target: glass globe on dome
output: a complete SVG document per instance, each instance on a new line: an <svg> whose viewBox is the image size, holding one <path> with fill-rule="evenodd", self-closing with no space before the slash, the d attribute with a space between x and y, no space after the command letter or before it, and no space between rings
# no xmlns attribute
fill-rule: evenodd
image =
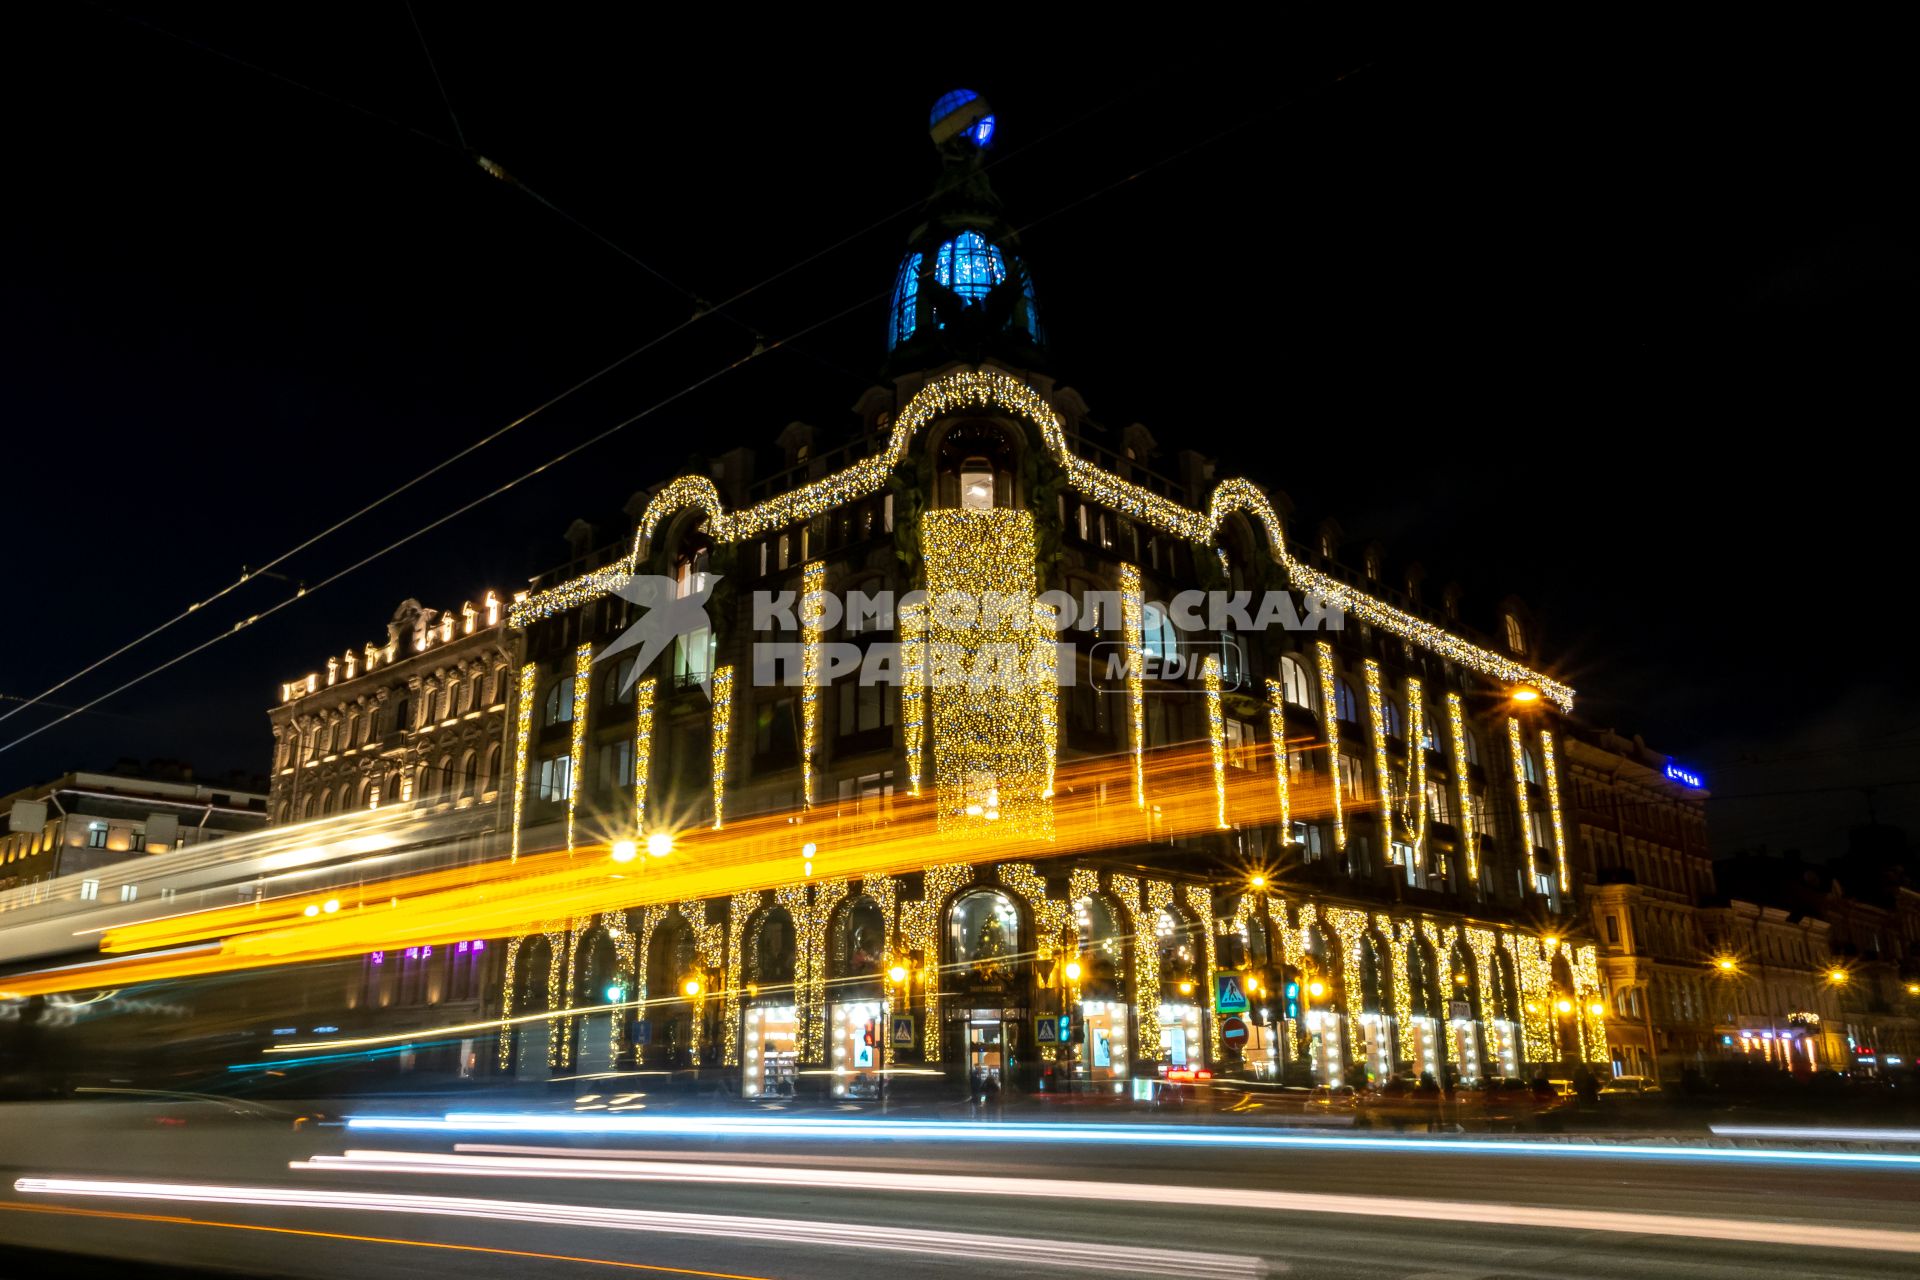
<svg viewBox="0 0 1920 1280"><path fill-rule="evenodd" d="M979 100L981 96L972 90L962 88L953 90L941 96L935 103L930 113L929 127L934 128L969 104ZM989 146L995 133L996 122L994 114L988 111L956 135L978 149Z"/></svg>

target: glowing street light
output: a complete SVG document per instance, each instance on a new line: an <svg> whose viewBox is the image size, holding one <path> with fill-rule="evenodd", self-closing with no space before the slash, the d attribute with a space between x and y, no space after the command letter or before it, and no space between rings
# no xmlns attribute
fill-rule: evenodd
<svg viewBox="0 0 1920 1280"><path fill-rule="evenodd" d="M698 997L703 989L703 982L697 977L688 977L682 984L683 994L689 998Z"/></svg>
<svg viewBox="0 0 1920 1280"><path fill-rule="evenodd" d="M1064 970L1065 976L1069 982L1078 982L1083 974L1082 966L1078 959L1072 959L1067 962Z"/></svg>
<svg viewBox="0 0 1920 1280"><path fill-rule="evenodd" d="M646 851L649 857L662 858L671 854L674 850L674 841L672 835L664 831L656 831L648 836L646 842Z"/></svg>
<svg viewBox="0 0 1920 1280"><path fill-rule="evenodd" d="M1308 992L1311 997L1315 999L1321 998L1326 993L1326 986L1322 980L1314 979L1308 983Z"/></svg>
<svg viewBox="0 0 1920 1280"><path fill-rule="evenodd" d="M1519 703L1530 703L1538 701L1541 695L1538 690L1526 685L1521 685L1513 688L1509 694L1512 700Z"/></svg>
<svg viewBox="0 0 1920 1280"><path fill-rule="evenodd" d="M1572 1012L1574 1006L1570 1000L1563 998L1556 1002L1555 1007L1559 1013L1566 1014Z"/></svg>
<svg viewBox="0 0 1920 1280"><path fill-rule="evenodd" d="M909 976L909 969L903 964L896 963L888 969L888 976L895 985L903 984Z"/></svg>
<svg viewBox="0 0 1920 1280"><path fill-rule="evenodd" d="M1596 1001L1589 1005L1589 1012L1593 1015L1597 1017L1604 1014L1604 1004Z"/></svg>
<svg viewBox="0 0 1920 1280"><path fill-rule="evenodd" d="M329 899L323 905L322 910L329 915L335 913L341 908L338 899Z"/></svg>
<svg viewBox="0 0 1920 1280"><path fill-rule="evenodd" d="M619 864L627 864L633 862L638 856L638 844L632 839L622 839L614 842L611 847L610 854L611 860Z"/></svg>
<svg viewBox="0 0 1920 1280"><path fill-rule="evenodd" d="M1724 956L1716 959L1715 963L1718 969L1724 972L1733 972L1737 967L1737 963L1733 958Z"/></svg>
<svg viewBox="0 0 1920 1280"><path fill-rule="evenodd" d="M1837 967L1830 970L1827 975L1829 982L1838 985L1843 985L1849 981L1850 976L1847 970Z"/></svg>
<svg viewBox="0 0 1920 1280"><path fill-rule="evenodd" d="M1257 890L1262 889L1266 886L1266 878L1261 874L1255 873L1249 880L1250 887Z"/></svg>

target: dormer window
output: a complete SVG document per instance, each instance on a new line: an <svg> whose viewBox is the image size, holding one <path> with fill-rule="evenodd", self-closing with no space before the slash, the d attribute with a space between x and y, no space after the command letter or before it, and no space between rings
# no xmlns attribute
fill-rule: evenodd
<svg viewBox="0 0 1920 1280"><path fill-rule="evenodd" d="M1507 645L1510 650L1518 654L1524 654L1526 650L1526 642L1525 631L1522 623L1516 614L1509 612L1504 615L1504 620Z"/></svg>
<svg viewBox="0 0 1920 1280"><path fill-rule="evenodd" d="M938 506L950 509L987 510L1014 506L1013 480L1017 455L1016 444L1004 430L992 423L960 423L947 432L937 445Z"/></svg>

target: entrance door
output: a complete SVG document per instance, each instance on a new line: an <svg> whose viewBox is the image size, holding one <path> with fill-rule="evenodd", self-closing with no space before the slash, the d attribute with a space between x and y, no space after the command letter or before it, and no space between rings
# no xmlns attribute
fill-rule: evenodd
<svg viewBox="0 0 1920 1280"><path fill-rule="evenodd" d="M750 1007L744 1014L742 1094L747 1097L793 1097L797 1080L797 1020L794 1005Z"/></svg>
<svg viewBox="0 0 1920 1280"><path fill-rule="evenodd" d="M997 1086L1003 1084L1004 1065L1003 1038L1003 1026L997 1011L975 1011L968 1023L968 1059L969 1081L980 1084L991 1083Z"/></svg>

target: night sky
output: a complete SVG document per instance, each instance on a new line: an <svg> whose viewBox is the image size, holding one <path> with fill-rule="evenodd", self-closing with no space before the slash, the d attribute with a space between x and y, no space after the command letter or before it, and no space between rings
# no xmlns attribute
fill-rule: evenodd
<svg viewBox="0 0 1920 1280"><path fill-rule="evenodd" d="M1000 116L993 180L1024 237L1059 375L1111 430L1143 421L1167 450L1195 446L1346 528L1351 562L1367 538L1468 589L1468 612L1486 623L1509 591L1533 605L1587 721L1633 733L1709 775L1715 845L1834 852L1869 811L1920 830L1920 704L1905 638L1915 322L1914 77L1882 68L1870 33L1824 51L1796 33L1773 48L1600 46L1566 32L1475 49L1274 27L1103 40L1077 29L765 30L737 12L704 31L666 31L640 17L416 4L464 145L404 5L237 8L32 6L10 16L0 374L8 521L0 565L13 597L0 648L4 711L684 320L695 310L796 268L297 557L47 701L74 707L321 579L789 333L820 326L169 671L0 754L0 791L127 756L187 759L205 776L265 769L276 684L371 639L405 596L442 608L558 563L573 518L604 519L705 448L771 441L796 418L837 442L882 359L886 290L937 163L924 131L928 104L957 84L986 93ZM55 714L35 707L0 722L0 748ZM501 164L526 190L486 176L469 151Z"/></svg>

